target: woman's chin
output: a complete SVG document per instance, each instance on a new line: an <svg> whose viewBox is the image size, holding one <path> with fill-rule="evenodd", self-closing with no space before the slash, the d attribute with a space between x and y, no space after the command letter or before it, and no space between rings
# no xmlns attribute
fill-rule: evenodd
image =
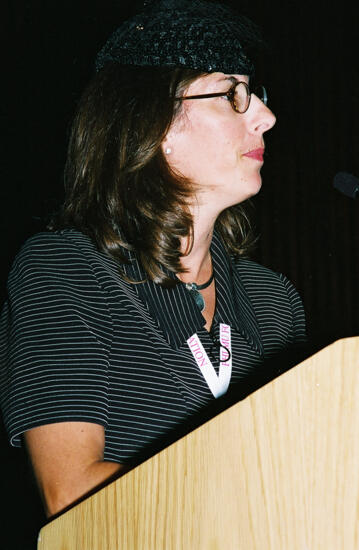
<svg viewBox="0 0 359 550"><path fill-rule="evenodd" d="M261 190L262 184L262 179L260 173L259 173L242 183L241 187L242 187L241 191L242 191L240 199L238 202L242 202L256 195Z"/></svg>

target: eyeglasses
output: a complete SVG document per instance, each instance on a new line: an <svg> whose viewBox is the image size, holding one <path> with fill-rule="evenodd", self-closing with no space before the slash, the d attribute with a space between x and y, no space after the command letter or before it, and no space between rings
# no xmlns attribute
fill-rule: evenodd
<svg viewBox="0 0 359 550"><path fill-rule="evenodd" d="M242 114L248 110L250 103L252 94L254 94L267 106L268 98L265 87L261 85L256 87L253 91L250 91L248 84L243 81L236 81L227 92L212 93L189 96L175 97L176 100L202 99L207 98L226 96L235 112Z"/></svg>

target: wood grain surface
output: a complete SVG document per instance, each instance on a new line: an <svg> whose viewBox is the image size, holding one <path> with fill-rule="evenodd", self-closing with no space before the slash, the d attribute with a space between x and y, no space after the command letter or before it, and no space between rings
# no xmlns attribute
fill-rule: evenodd
<svg viewBox="0 0 359 550"><path fill-rule="evenodd" d="M38 550L318 550L357 550L359 546L359 337L337 341L198 428L44 527L39 534Z"/></svg>

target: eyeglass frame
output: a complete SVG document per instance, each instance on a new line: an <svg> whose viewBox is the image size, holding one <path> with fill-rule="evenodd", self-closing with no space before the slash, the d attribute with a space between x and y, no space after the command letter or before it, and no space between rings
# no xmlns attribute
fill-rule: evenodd
<svg viewBox="0 0 359 550"><path fill-rule="evenodd" d="M227 92L220 92L203 94L188 96L175 97L176 100L202 99L206 98L221 97L227 96L233 109L236 113L243 114L248 110L251 100L251 95L256 92L250 91L249 85L244 81L235 81ZM245 111L240 111L237 107L234 99L235 95L235 88L240 84L244 84L247 94L248 102ZM267 106L268 98L267 93L265 88L263 85L259 85L255 89L261 88L263 97L259 99Z"/></svg>

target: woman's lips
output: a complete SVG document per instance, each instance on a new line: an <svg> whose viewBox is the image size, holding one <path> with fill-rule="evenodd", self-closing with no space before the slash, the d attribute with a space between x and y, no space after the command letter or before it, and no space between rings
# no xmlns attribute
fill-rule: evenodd
<svg viewBox="0 0 359 550"><path fill-rule="evenodd" d="M244 156L263 162L264 148L257 148L259 149L252 150L248 152L243 155Z"/></svg>

